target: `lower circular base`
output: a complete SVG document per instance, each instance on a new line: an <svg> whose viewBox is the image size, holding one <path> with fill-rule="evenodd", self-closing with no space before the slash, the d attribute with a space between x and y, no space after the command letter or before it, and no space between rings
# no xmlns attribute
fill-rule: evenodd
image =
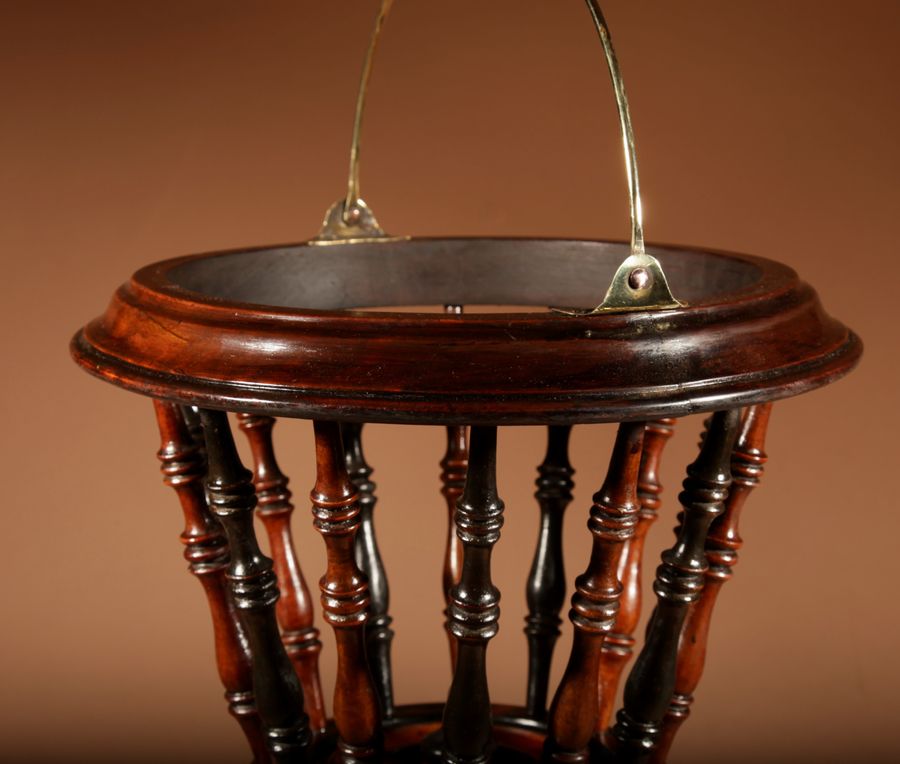
<svg viewBox="0 0 900 764"><path fill-rule="evenodd" d="M378 760L397 764L434 763L442 759L441 721L443 712L443 703L398 706L391 717L383 721L384 737L384 753ZM522 707L494 705L492 718L494 747L490 752L490 760L496 764L523 764L540 759L546 733L546 723L527 717ZM328 731L318 742L312 760L318 762L335 761L337 732L330 724Z"/></svg>

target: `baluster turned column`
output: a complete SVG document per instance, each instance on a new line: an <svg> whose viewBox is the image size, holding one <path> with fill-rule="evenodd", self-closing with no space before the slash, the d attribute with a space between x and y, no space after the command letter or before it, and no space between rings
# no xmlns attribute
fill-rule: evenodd
<svg viewBox="0 0 900 764"><path fill-rule="evenodd" d="M232 598L248 640L252 663L253 688L259 714L266 729L269 751L277 762L296 762L305 759L311 737L300 685L280 638L275 611L275 604L279 595L271 560L260 552L253 525L256 497L251 474L240 462L225 412L200 409L200 417L203 425L208 461L207 495L211 509L221 522L228 540L231 559L228 574Z"/></svg>
<svg viewBox="0 0 900 764"><path fill-rule="evenodd" d="M526 588L527 611L525 632L527 636L529 655L526 706L526 715L538 719L545 719L550 668L554 646L560 634L560 611L564 603L566 589L562 545L563 515L572 498L574 471L569 462L568 449L571 426L550 426L548 430L548 443L546 455L538 470L536 498L540 509L540 528L538 540Z"/></svg>
<svg viewBox="0 0 900 764"><path fill-rule="evenodd" d="M448 512L447 535L442 576L442 586L445 602L444 616L451 657L451 669L455 669L457 653L457 642L450 629L449 609L452 589L459 583L462 567L463 550L456 528L455 516L457 502L463 493L468 465L467 431L465 426L448 426L446 430L447 444L445 454L440 463L441 471L441 492L445 499Z"/></svg>
<svg viewBox="0 0 900 764"><path fill-rule="evenodd" d="M341 426L347 471L351 481L359 493L360 517L360 528L356 536L355 555L358 567L368 576L369 596L368 618L365 628L368 660L381 702L384 716L390 719L394 710L391 664L391 642L395 634L390 627L392 620L389 614L389 589L386 572L379 550L375 533L373 513L376 501L375 493L376 485L370 478L373 470L365 460L362 445L362 424L346 423Z"/></svg>
<svg viewBox="0 0 900 764"><path fill-rule="evenodd" d="M602 641L614 624L622 588L616 576L624 542L633 535L638 513L637 481L645 427L644 423L624 423L619 426L606 478L599 492L594 495L588 525L593 537L592 554L586 571L576 579L569 617L575 628L572 647L567 666L551 705L545 756L560 762L579 762L588 760L587 748L596 727L598 710L596 699Z"/></svg>
<svg viewBox="0 0 900 764"><path fill-rule="evenodd" d="M683 518L675 545L663 554L654 585L657 601L648 629L646 640L626 683L623 709L618 712L616 723L608 739L623 762L646 762L657 742L661 724L674 690L679 637L690 606L699 599L704 585L704 576L707 566L704 548L711 523L723 510L731 481L729 461L739 423L740 409L715 412L698 457L688 468L679 499L683 507Z"/></svg>
<svg viewBox="0 0 900 764"><path fill-rule="evenodd" d="M460 581L452 590L448 618L449 629L457 641L457 661L443 716L444 761L473 763L487 761L492 748L491 709L486 672L486 654L488 642L499 630L499 591L492 585L490 568L492 547L499 540L504 508L496 489L496 426L472 426L468 470L464 491L457 504L456 523L458 534L463 546L463 562Z"/></svg>
<svg viewBox="0 0 900 764"><path fill-rule="evenodd" d="M317 467L316 483L311 495L315 526L322 535L326 546L327 562L326 571L320 582L324 618L333 626L337 649L337 669L333 713L339 737L338 748L343 761L378 757L382 741L378 694L367 662L365 632L369 600L369 589L366 577L355 561L355 538L360 525L359 494L348 476L340 427L336 422L314 421Z"/></svg>
<svg viewBox="0 0 900 764"><path fill-rule="evenodd" d="M659 478L659 467L664 448L674 431L675 419L662 419L647 424L646 428L638 478L639 518L633 537L625 541L618 573L623 589L620 606L613 629L604 640L601 653L597 734L602 735L610 723L623 670L631 658L635 642L634 633L641 614L642 579L641 570L644 545L649 528L657 518L662 488Z"/></svg>
<svg viewBox="0 0 900 764"><path fill-rule="evenodd" d="M689 715L694 693L702 676L705 662L712 613L721 587L733 576L733 566L738 562L738 552L744 543L739 534L740 516L746 500L760 481L767 457L764 451L765 437L772 405L767 403L749 407L744 411L740 429L731 459L732 483L723 513L711 525L706 544L706 556L709 563L704 588L699 600L690 608L679 642L675 690L664 719L659 741L651 759L654 764L663 764L666 760L677 732Z"/></svg>
<svg viewBox="0 0 900 764"><path fill-rule="evenodd" d="M447 536L442 577L442 588L444 595L445 607L443 612L451 659L451 670L455 670L457 654L457 642L449 628L449 611L452 589L459 583L462 566L462 547L456 531L455 518L457 502L463 492L468 464L467 430L466 426L446 426L447 445L445 454L440 463L441 471L441 492L445 499L448 513ZM462 305L448 304L444 306L444 313L451 315L461 315L464 309Z"/></svg>
<svg viewBox="0 0 900 764"><path fill-rule="evenodd" d="M203 586L213 623L217 667L231 714L237 720L249 742L255 761L261 764L269 759L263 730L254 704L249 648L228 594L225 575L229 562L227 542L218 521L209 513L203 487L206 470L205 457L199 444L193 441L180 406L171 402L153 400L161 438L161 446L158 455L165 484L176 491L183 510L185 525L181 540L185 547L184 554L191 572Z"/></svg>
<svg viewBox="0 0 900 764"><path fill-rule="evenodd" d="M272 433L276 421L273 417L238 413L239 426L246 436L250 445L254 464L254 483L258 501L257 512L266 530L280 593L276 606L276 614L282 630L282 641L300 680L306 709L312 729L317 733L324 733L326 721L318 663L321 646L319 631L313 624L314 618L311 595L296 554L291 529L291 520L294 510L287 478L282 472L275 457Z"/></svg>

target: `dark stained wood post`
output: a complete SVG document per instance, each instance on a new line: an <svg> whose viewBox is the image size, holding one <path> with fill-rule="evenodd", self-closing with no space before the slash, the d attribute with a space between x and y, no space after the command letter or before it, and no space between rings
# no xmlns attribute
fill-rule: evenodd
<svg viewBox="0 0 900 764"><path fill-rule="evenodd" d="M368 664L366 652L365 627L368 618L369 590L367 579L355 561L355 538L360 525L359 494L348 477L340 427L336 422L316 420L314 426L317 466L316 484L311 494L315 527L322 535L326 545L327 565L325 574L320 581L324 617L333 627L337 649L337 670L334 701L334 721L339 735L338 749L343 761L378 757L382 744L381 717L377 692Z"/></svg>
<svg viewBox="0 0 900 764"><path fill-rule="evenodd" d="M662 419L646 424L638 481L638 496L640 503L639 520L633 537L625 541L618 573L623 589L619 610L613 630L606 636L602 647L599 687L600 703L597 730L598 735L602 735L609 725L614 709L616 696L622 673L631 658L635 642L634 633L640 618L642 586L642 561L644 546L648 530L657 517L662 489L659 477L659 467L664 447L674 432L675 419Z"/></svg>
<svg viewBox="0 0 900 764"><path fill-rule="evenodd" d="M206 472L206 447L202 424L199 414L199 408L192 406L179 406L182 413L192 440L202 456L204 467L204 480Z"/></svg>
<svg viewBox="0 0 900 764"><path fill-rule="evenodd" d="M263 764L268 761L268 751L263 731L254 703L249 649L229 596L225 576L229 561L227 541L219 523L208 511L203 484L206 474L205 455L190 434L180 406L171 402L153 400L161 438L161 446L158 455L165 484L176 491L183 510L185 525L181 538L191 573L200 581L206 595L213 623L217 669L223 685L230 712L239 723L251 747L255 761Z"/></svg>
<svg viewBox="0 0 900 764"><path fill-rule="evenodd" d="M240 413L238 417L239 426L249 440L254 464L254 483L258 501L257 512L266 530L280 593L276 606L276 614L282 630L282 641L300 680L306 709L312 728L318 735L325 731L326 719L318 663L321 646L319 631L313 624L314 616L311 595L296 554L291 529L291 520L294 510L287 478L282 472L275 457L272 432L276 420L272 417Z"/></svg>
<svg viewBox="0 0 900 764"><path fill-rule="evenodd" d="M227 575L230 585L232 598L248 640L252 664L253 688L259 714L265 726L269 750L274 760L280 762L297 762L305 760L311 737L299 681L281 641L275 614L275 604L279 595L272 563L259 549L253 525L256 497L251 474L240 462L226 414L220 411L200 409L200 417L203 425L208 461L207 493L210 509L220 520L227 536L231 558Z"/></svg>
<svg viewBox="0 0 900 764"><path fill-rule="evenodd" d="M528 608L525 631L528 642L529 657L526 696L526 714L537 719L545 719L550 667L554 646L560 634L560 611L564 603L566 587L562 545L563 515L572 498L574 470L568 460L568 448L571 426L549 426L548 431L548 443L545 457L538 469L536 498L540 509L540 527L537 545L526 587L526 597Z"/></svg>
<svg viewBox="0 0 900 764"><path fill-rule="evenodd" d="M457 502L463 492L468 464L467 428L463 426L448 426L446 429L447 443L445 454L440 463L441 471L441 492L446 501L448 513L447 536L442 574L442 585L445 601L445 627L449 641L451 660L451 668L455 670L457 642L450 629L449 610L452 589L459 583L462 567L462 546L456 530L455 514Z"/></svg>
<svg viewBox="0 0 900 764"><path fill-rule="evenodd" d="M602 641L614 624L622 589L617 573L624 542L633 535L638 519L639 506L637 483L645 426L642 422L620 424L611 457L607 476L600 491L594 495L588 525L593 537L592 555L586 571L576 579L569 618L575 627L573 645L565 672L551 705L545 756L561 762L587 761L587 748L596 727L598 714L597 689Z"/></svg>
<svg viewBox="0 0 900 764"><path fill-rule="evenodd" d="M459 583L453 587L448 615L449 629L458 642L456 665L443 716L444 761L473 763L487 761L493 746L490 702L486 671L486 654L488 642L498 632L500 592L492 584L490 567L492 547L500 537L504 506L496 491L496 426L472 426L469 465L464 491L457 504L456 528L463 547L463 565Z"/></svg>
<svg viewBox="0 0 900 764"><path fill-rule="evenodd" d="M764 450L766 433L772 405L768 403L749 407L744 411L740 429L731 459L732 484L725 505L725 511L711 525L706 544L706 556L709 564L704 588L699 600L690 609L680 638L674 694L664 719L659 740L651 758L652 764L664 764L679 729L690 713L694 693L702 676L705 662L711 617L721 586L733 576L733 566L738 562L738 552L743 543L739 533L739 522L741 513L748 496L759 483L767 457Z"/></svg>
<svg viewBox="0 0 900 764"><path fill-rule="evenodd" d="M391 666L391 642L395 634L390 627L392 620L389 614L389 587L386 572L377 543L374 525L373 512L376 501L375 493L376 485L370 478L373 470L365 460L362 445L362 424L346 423L341 425L347 471L351 481L359 493L360 517L360 527L355 539L355 556L358 567L368 576L369 598L368 617L365 628L368 660L382 705L383 714L387 718L393 716L394 707Z"/></svg>
<svg viewBox="0 0 900 764"><path fill-rule="evenodd" d="M715 412L697 459L689 466L679 499L685 511L675 545L663 554L654 585L657 601L649 626L646 641L626 682L623 709L618 712L616 723L609 738L622 762L645 762L657 743L661 723L674 691L679 637L690 606L699 599L703 588L706 568L705 543L711 523L723 512L731 481L730 458L740 419L740 409Z"/></svg>

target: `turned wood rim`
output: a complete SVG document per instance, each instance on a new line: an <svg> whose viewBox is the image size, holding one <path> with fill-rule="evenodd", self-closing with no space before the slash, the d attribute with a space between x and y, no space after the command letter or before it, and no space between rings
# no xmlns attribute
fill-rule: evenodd
<svg viewBox="0 0 900 764"><path fill-rule="evenodd" d="M690 304L680 309L575 317L548 312L547 305L591 306L628 249L623 243L567 240L454 238L424 239L319 247L303 244L209 253L166 260L143 268L118 290L105 314L89 324L73 338L72 354L86 370L121 387L181 402L264 414L357 421L450 424L567 424L676 416L786 397L827 384L849 371L862 353L860 338L825 313L814 291L787 266L755 256L666 246L647 249L663 263L674 293ZM489 313L475 306L462 315L446 315L440 305L489 302L536 307ZM402 304L435 306L433 312L396 310Z"/></svg>

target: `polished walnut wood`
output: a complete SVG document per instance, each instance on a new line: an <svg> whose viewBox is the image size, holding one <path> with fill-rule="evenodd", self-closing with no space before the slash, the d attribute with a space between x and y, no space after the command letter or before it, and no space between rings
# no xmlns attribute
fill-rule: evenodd
<svg viewBox="0 0 900 764"><path fill-rule="evenodd" d="M505 506L498 496L496 484L496 427L474 426L471 430L469 462L464 491L457 504L456 522L457 532L463 546L463 564L459 583L452 590L448 616L449 630L458 642L456 666L443 715L443 757L445 761L473 763L487 761L493 745L490 702L486 670L487 643L498 632L500 592L492 585L490 568L492 547L499 540Z"/></svg>
<svg viewBox="0 0 900 764"><path fill-rule="evenodd" d="M602 642L615 623L622 587L618 579L618 570L624 542L634 534L640 507L637 491L637 484L645 427L644 423L627 422L619 426L606 478L600 491L594 495L588 525L593 537L592 554L586 571L576 579L569 618L575 628L572 650L561 682L551 705L546 756L560 762L587 761L587 748L596 727L598 714L597 691Z"/></svg>
<svg viewBox="0 0 900 764"><path fill-rule="evenodd" d="M694 693L702 676L706 656L711 618L721 588L733 575L733 566L738 562L738 552L744 543L739 532L740 516L749 495L759 484L767 457L764 450L765 437L771 412L771 404L762 404L746 408L743 414L741 426L731 458L732 482L724 511L711 525L706 544L708 566L704 588L699 600L691 606L680 637L674 693L663 722L661 734L651 760L655 764L664 764L679 729L689 715Z"/></svg>
<svg viewBox="0 0 900 764"><path fill-rule="evenodd" d="M739 423L740 409L715 412L698 458L688 467L679 500L683 507L683 518L675 545L664 553L654 582L657 604L650 621L645 642L626 683L623 709L618 712L616 723L609 738L621 760L629 763L646 761L657 742L661 724L674 690L679 637L690 606L698 600L703 588L706 568L705 545L710 524L723 512L731 480L729 462Z"/></svg>
<svg viewBox="0 0 900 764"><path fill-rule="evenodd" d="M311 736L299 681L281 641L276 619L275 604L279 595L272 563L259 549L253 526L256 497L251 474L240 462L225 412L201 409L200 414L203 426L208 461L207 492L210 509L220 520L228 540L230 563L227 575L233 600L250 647L254 694L260 717L266 729L267 742L272 758L279 762L298 762L305 759Z"/></svg>
<svg viewBox="0 0 900 764"><path fill-rule="evenodd" d="M618 573L623 590L619 609L613 629L604 639L601 655L599 686L599 707L597 733L602 735L610 723L622 674L633 653L635 643L634 632L640 619L642 592L642 558L647 532L657 517L661 501L662 486L659 477L659 468L664 447L674 432L675 419L661 419L647 424L645 433L638 480L639 518L633 537L625 541Z"/></svg>
<svg viewBox="0 0 900 764"><path fill-rule="evenodd" d="M769 401L821 386L848 372L861 354L859 338L825 314L814 291L785 266L752 256L669 247L650 248L663 265L673 291L689 303L682 309L571 316L546 311L547 305L596 305L598 285L608 284L628 247L604 242L462 238L415 239L367 244L305 245L209 254L166 261L142 269L114 297L104 317L89 324L73 341L73 354L85 369L124 387L158 397L258 413L334 420L434 424L569 424L656 418ZM533 305L545 308L539 312L469 313L366 311L365 306L461 304Z"/></svg>
<svg viewBox="0 0 900 764"><path fill-rule="evenodd" d="M365 460L362 444L362 424L346 423L341 426L348 476L359 493L360 525L355 541L355 555L358 567L367 575L369 586L368 616L365 628L368 660L380 699L383 713L387 719L393 715L394 704L391 665L391 642L395 634L391 628L392 619L389 613L389 588L387 576L376 538L373 513L376 502L375 484L370 478L373 471Z"/></svg>
<svg viewBox="0 0 900 764"><path fill-rule="evenodd" d="M250 445L254 465L253 480L258 502L257 511L267 534L280 594L275 609L282 632L282 641L301 682L305 706L312 730L319 734L325 731L326 718L318 664L321 647L318 630L314 625L312 598L296 554L291 528L291 520L294 510L287 478L281 470L275 456L272 431L276 420L272 417L238 413L239 428L245 433Z"/></svg>
<svg viewBox="0 0 900 764"><path fill-rule="evenodd" d="M208 603L213 624L217 670L223 685L230 712L239 723L250 745L255 761L263 763L269 760L265 736L255 707L249 647L228 592L228 586L225 576L229 561L227 541L219 522L209 513L203 487L206 476L205 451L194 441L179 405L155 399L154 406L162 444L158 454L165 483L176 491L183 511L185 526L180 538L185 547L184 554L191 572L202 584Z"/></svg>
<svg viewBox="0 0 900 764"><path fill-rule="evenodd" d="M442 483L449 503L457 497L465 464L465 426L481 439L479 466L469 470L472 493L461 498L444 566L444 592L452 591L446 619L459 651L441 733L423 747L458 761L505 760L504 739L492 733L485 669L486 642L497 628L497 594L490 580L490 549L500 518L494 474L496 427L507 424L558 427L622 421L609 475L592 511L594 553L586 574L578 578L571 615L575 630L572 652L549 715L549 737L541 755L563 761L582 760L591 752L626 762L644 760L655 746L674 690L694 692L690 681L679 679L678 644L693 602L701 597L706 555L727 567L732 537L704 553L706 531L722 504L724 473L717 472L732 414L719 413L682 492L686 515L676 546L666 554L656 582L657 608L625 690L625 706L608 736L591 741L598 725L603 728L628 653L637 611L640 549L653 507L653 428L646 433L647 449L628 450L645 435L640 422L766 403L828 384L852 369L862 350L857 336L826 314L813 290L788 267L747 255L672 247L650 247L665 269L671 288L686 303L674 310L564 315L547 306L593 306L628 250L618 243L535 239L406 238L319 247L307 243L179 258L145 267L115 294L105 314L76 334L71 351L83 368L107 381L178 406L203 406L210 461L209 497L228 534L233 606L251 651L256 702L277 759L309 752L297 681L274 622L275 579L252 534L253 490L233 451L224 411L315 420L318 468L313 500L317 526L325 538L328 566L321 584L325 616L336 633L338 667L334 719L309 755L316 760L378 758L382 747L381 704L390 712L390 692L372 679L368 657L381 678L379 650L367 643L388 607L375 582L381 566L359 506L370 480L365 466L350 479L339 426L372 421L451 427ZM529 710L512 715L528 736L508 736L525 756L544 731L542 689L552 635L548 626L529 684ZM532 576L531 618L552 611L557 589L544 581L557 567L550 554ZM384 730L406 725L417 734L435 723L388 717ZM283 483L270 488L271 508L286 500ZM548 530L538 548L553 549L555 530ZM492 313L479 305L530 306ZM440 305L473 305L465 315ZM371 597L361 566L374 577ZM285 621L289 647L294 627Z"/></svg>
<svg viewBox="0 0 900 764"><path fill-rule="evenodd" d="M345 761L378 757L382 743L381 716L378 693L367 662L365 628L368 617L369 591L367 579L355 561L355 538L360 526L359 493L348 476L340 426L331 421L314 421L314 428L317 468L315 486L311 493L315 526L326 543L327 565L325 574L320 581L324 617L333 627L337 648L337 673L333 706L334 719L339 737L338 750Z"/></svg>
<svg viewBox="0 0 900 764"><path fill-rule="evenodd" d="M538 540L526 587L526 600L528 607L525 631L528 642L528 675L526 689L526 713L537 719L545 719L549 679L553 650L560 633L561 620L559 615L565 600L566 587L562 545L563 515L572 498L574 470L569 462L568 450L571 428L567 426L552 426L548 428L548 441L546 454L538 470L536 498L540 509L540 519Z"/></svg>
<svg viewBox="0 0 900 764"><path fill-rule="evenodd" d="M456 530L456 505L463 492L468 464L467 429L462 426L447 426L446 431L447 443L445 453L440 463L441 493L446 501L448 513L447 534L442 572L442 590L444 594L445 607L443 611L451 658L451 669L455 669L457 649L457 642L450 629L449 612L452 589L459 583L462 567L462 545Z"/></svg>

